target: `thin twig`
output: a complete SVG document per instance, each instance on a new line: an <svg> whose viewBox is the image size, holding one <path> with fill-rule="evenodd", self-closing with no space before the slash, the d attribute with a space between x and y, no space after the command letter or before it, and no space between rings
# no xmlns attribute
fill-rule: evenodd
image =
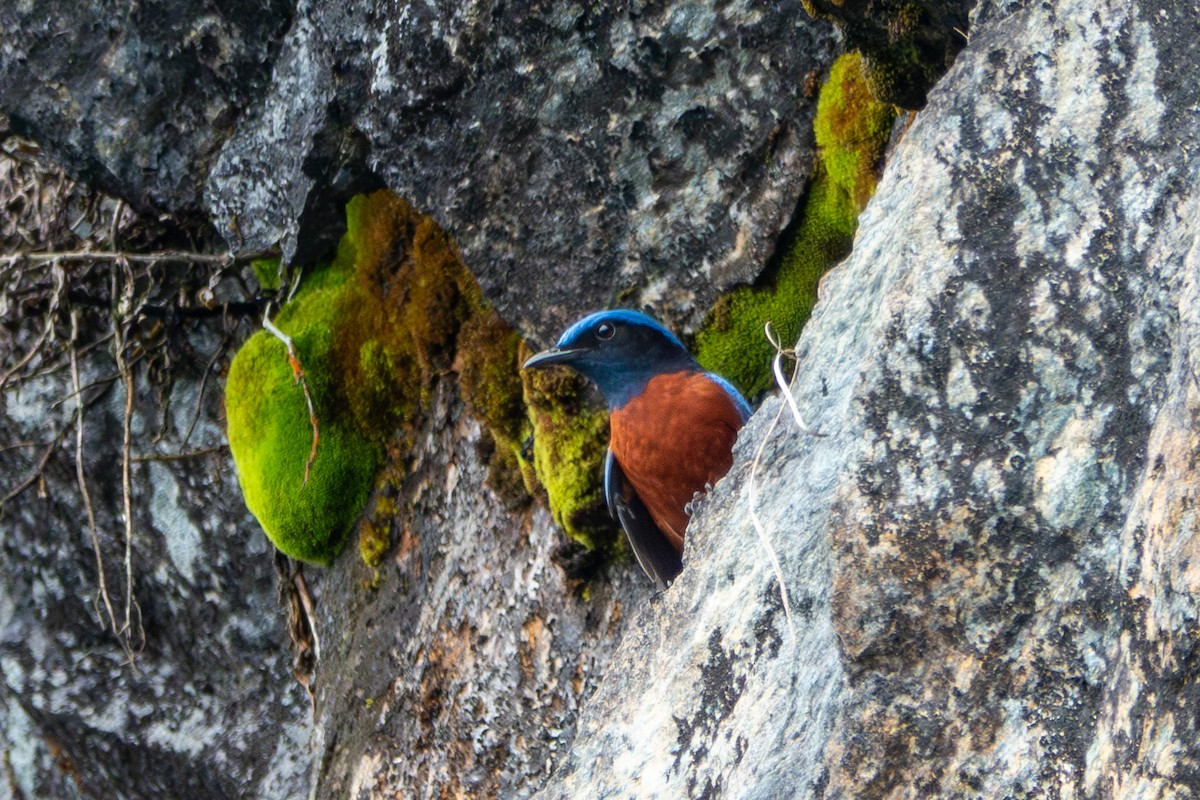
<svg viewBox="0 0 1200 800"><path fill-rule="evenodd" d="M197 450L170 454L161 454L157 453L132 456L131 461L135 463L156 462L173 462L187 460L228 451L228 444L221 444Z"/></svg>
<svg viewBox="0 0 1200 800"><path fill-rule="evenodd" d="M751 466L747 487L749 515L756 532L770 560L779 588L784 612L794 641L797 634L788 591L781 563L771 542L768 530L758 513L757 476L765 446L770 441L785 407L789 408L798 426L803 433L818 437L825 436L810 428L804 421L790 390L790 383L785 379L782 369L782 356L787 355L795 356L795 351L783 349L769 321L764 328L766 337L777 351L773 361L773 373L786 402L780 406L757 447Z"/></svg>
<svg viewBox="0 0 1200 800"><path fill-rule="evenodd" d="M54 328L55 316L65 281L65 274L56 264L52 272L55 284L55 290L45 317L45 324L38 338L30 349L20 361L0 377L0 389L1 391L12 375L23 369L37 354Z"/></svg>
<svg viewBox="0 0 1200 800"><path fill-rule="evenodd" d="M133 596L132 553L133 526L132 511L131 463L130 452L134 381L125 359L125 341L119 309L115 309L113 314L114 354L125 391L122 450L122 486L125 544L124 562L126 583L125 604L125 619L122 631L129 663L134 664L134 654L132 650L134 600ZM121 262L127 281L124 288L127 297L132 294L133 278L127 262ZM114 270L112 280L112 296L115 301L119 295L117 290L118 270ZM145 638L141 626L141 614L139 606L137 610L138 617L139 639L144 644Z"/></svg>
<svg viewBox="0 0 1200 800"><path fill-rule="evenodd" d="M319 439L319 431L318 420L303 368L292 339L272 323L268 314L264 315L263 327L282 342L286 347L290 366L293 372L294 381L301 386L308 410L313 433L310 453L305 466L303 485L308 481L311 468L316 458Z"/></svg>
<svg viewBox="0 0 1200 800"><path fill-rule="evenodd" d="M98 618L102 618L98 602L102 600L108 616L112 631L119 636L119 628L108 590L97 524L87 484L84 467L84 407L80 385L77 352L75 345L78 337L78 311L72 308L70 315L71 324L70 355L70 367L73 390L76 398L75 409L76 443L75 455L77 480L86 511L89 531L93 547L98 579L98 597L93 598L93 604Z"/></svg>
<svg viewBox="0 0 1200 800"><path fill-rule="evenodd" d="M50 406L51 409L55 409L64 404L80 397L83 393L95 388L102 387L106 388L120 379L121 375L117 372L109 375L96 379L76 390L74 390L68 394L57 399ZM130 367L137 362L136 358L134 361L129 363Z"/></svg>
<svg viewBox="0 0 1200 800"><path fill-rule="evenodd" d="M19 377L12 383L12 387L19 387L28 382L50 375L54 375L69 367L63 363L56 361L52 361L33 372ZM77 354L80 358L86 355L92 350L111 339L111 332L98 340L78 349ZM85 391L93 386L105 382L99 379L83 387ZM70 397L64 397L54 402L51 407L56 408Z"/></svg>
<svg viewBox="0 0 1200 800"><path fill-rule="evenodd" d="M788 592L781 563L771 542L769 534L757 511L758 500L757 491L757 475L762 455L766 445L770 440L783 411L782 404L777 411L755 452L748 481L748 494L749 516L759 538L769 557L778 584L785 616L794 641L796 637L796 629Z"/></svg>
<svg viewBox="0 0 1200 800"><path fill-rule="evenodd" d="M115 204L109 232L109 244L113 251L118 251L118 246L119 224L121 215L123 212L125 205L123 200L118 199Z"/></svg>
<svg viewBox="0 0 1200 800"><path fill-rule="evenodd" d="M302 571L298 567L293 578L302 608L312 637L314 658L319 661L320 657L320 648L319 639L317 634L315 608L311 595Z"/></svg>
<svg viewBox="0 0 1200 800"><path fill-rule="evenodd" d="M766 337L776 350L775 356L772 363L773 371L776 381L797 425L803 433L818 437L824 437L825 435L814 430L804 421L795 399L791 393L790 382L785 379L782 369L782 358L786 355L796 358L796 353L794 349L784 349L775 334L772 324L768 321L764 327Z"/></svg>
<svg viewBox="0 0 1200 800"><path fill-rule="evenodd" d="M60 444L66 429L65 427L58 431L43 452L34 468L28 476L2 498L0 498L0 509L31 486L42 474L50 457Z"/></svg>
<svg viewBox="0 0 1200 800"><path fill-rule="evenodd" d="M181 441L179 447L181 453L189 440L199 419L208 378L215 364L224 351L229 341L229 337L225 336L206 366L197 393L197 398L193 410L192 416L184 436Z"/></svg>
<svg viewBox="0 0 1200 800"><path fill-rule="evenodd" d="M102 251L90 250L68 251L17 253L0 255L0 264L30 263L35 265L45 263L66 261L95 262L115 261L123 259L131 263L143 263L152 264L166 262L196 264L216 264L221 265L235 261L233 254L210 254L181 251L158 251L147 253L134 253L115 250ZM240 260L248 260L255 256L248 254L236 258Z"/></svg>

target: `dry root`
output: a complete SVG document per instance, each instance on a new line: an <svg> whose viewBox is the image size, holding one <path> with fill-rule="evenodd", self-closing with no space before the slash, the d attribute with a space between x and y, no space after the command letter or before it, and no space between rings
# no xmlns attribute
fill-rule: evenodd
<svg viewBox="0 0 1200 800"><path fill-rule="evenodd" d="M224 252L205 252L201 244L213 240L209 231L187 229L133 212L121 201L81 187L42 161L36 146L11 135L0 116L0 336L0 395L13 399L31 387L62 386L61 395L47 404L47 428L41 435L10 442L0 430L0 453L23 467L0 471L22 475L8 487L0 476L0 511L31 488L43 486L44 471L72 432L75 482L84 513L96 569L94 610L99 623L116 637L131 664L146 641L133 584L138 536L135 514L134 465L150 460L175 461L221 451L223 446L184 450L199 417L209 377L241 323L260 316L269 299L256 296L242 279L246 261L264 254L234 257ZM95 476L88 474L87 428L89 411L118 387L123 394L120 479L120 532L103 530L94 503ZM206 364L189 426L176 453L134 454L135 428L163 431L172 383L182 367L194 373L194 364ZM195 353L187 334L198 318L218 321L225 333L216 353ZM106 555L123 565L120 595L106 567ZM134 424L154 406L162 410L160 424Z"/></svg>

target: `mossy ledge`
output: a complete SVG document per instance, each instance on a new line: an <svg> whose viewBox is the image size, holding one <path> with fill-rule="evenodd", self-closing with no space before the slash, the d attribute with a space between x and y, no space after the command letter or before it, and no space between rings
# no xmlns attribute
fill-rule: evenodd
<svg viewBox="0 0 1200 800"><path fill-rule="evenodd" d="M458 373L460 393L470 412L482 421L491 441L489 483L511 506L526 502L538 482L545 486L552 513L572 539L589 548L611 541L612 524L603 513L600 470L604 451L607 415L581 404L582 383L561 375L544 385L541 378L522 378L523 341L488 304L448 236L431 220L388 191L354 197L347 206L347 231L332 262L313 271L273 322L294 340L321 428L317 455L306 483L304 473L313 438L303 393L295 383L283 342L265 331L254 334L234 358L226 385L228 436L246 502L275 546L292 558L327 565L339 554L374 490L377 498L359 531L359 552L366 565L377 568L391 547L393 522L400 512L394 498L406 473L415 431L431 400L433 383L444 374ZM278 274L278 264L264 262L254 270L264 285ZM523 446L536 433L531 453Z"/></svg>
<svg viewBox="0 0 1200 800"><path fill-rule="evenodd" d="M553 517L571 539L589 550L599 547L609 549L617 542L616 529L608 514L603 494L602 472L608 437L608 414L602 406L589 401L586 384L581 377L565 368L523 371L524 397L534 432L532 454L533 464L538 480L545 487ZM526 347L522 347L522 359L534 354Z"/></svg>
<svg viewBox="0 0 1200 800"><path fill-rule="evenodd" d="M274 544L284 553L308 562L327 564L339 553L375 486L401 480L412 432L430 400L433 380L452 369L459 332L470 318L491 313L452 242L434 222L388 191L354 197L347 206L347 231L332 262L315 270L273 322L294 340L313 400L320 429L318 451L307 483L303 472L311 448L312 430L302 392L294 382L283 343L265 331L252 335L233 360L226 388L228 434L245 500ZM359 547L365 561L378 563L388 546L391 521L373 514Z"/></svg>
<svg viewBox="0 0 1200 800"><path fill-rule="evenodd" d="M837 59L820 93L814 126L818 153L817 167L799 211L780 246L782 254L774 271L756 286L736 288L719 299L696 338L696 356L703 366L730 379L747 397L756 397L771 386L770 364L775 351L763 334L765 322L770 321L784 343L794 342L812 310L820 277L850 251L858 215L873 193L878 177L878 171L896 115L896 108L874 100L865 77L862 56L849 52Z"/></svg>

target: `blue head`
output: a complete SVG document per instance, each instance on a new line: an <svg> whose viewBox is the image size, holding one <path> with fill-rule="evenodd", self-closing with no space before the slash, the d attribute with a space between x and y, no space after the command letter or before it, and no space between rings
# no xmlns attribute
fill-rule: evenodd
<svg viewBox="0 0 1200 800"><path fill-rule="evenodd" d="M595 383L603 395L610 409L619 409L630 399L640 394L648 381L656 375L685 371L692 372L702 370L675 335L645 314L627 310L609 310L592 314L571 326L560 338L555 347L534 356L525 363L525 368L535 368L559 364L571 367Z"/></svg>

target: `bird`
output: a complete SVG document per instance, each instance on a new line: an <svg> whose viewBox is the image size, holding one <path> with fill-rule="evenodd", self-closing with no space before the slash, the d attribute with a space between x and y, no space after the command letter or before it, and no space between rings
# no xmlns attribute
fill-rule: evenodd
<svg viewBox="0 0 1200 800"><path fill-rule="evenodd" d="M751 414L751 407L730 381L703 369L675 335L645 313L622 309L610 309L590 314L568 328L553 347L526 360L524 369L539 369L562 364L575 370L597 386L610 411L610 439L604 466L604 489L609 512L625 531L639 564L660 590L665 590L682 569L682 551L685 530L695 501L730 470L736 436Z"/></svg>

